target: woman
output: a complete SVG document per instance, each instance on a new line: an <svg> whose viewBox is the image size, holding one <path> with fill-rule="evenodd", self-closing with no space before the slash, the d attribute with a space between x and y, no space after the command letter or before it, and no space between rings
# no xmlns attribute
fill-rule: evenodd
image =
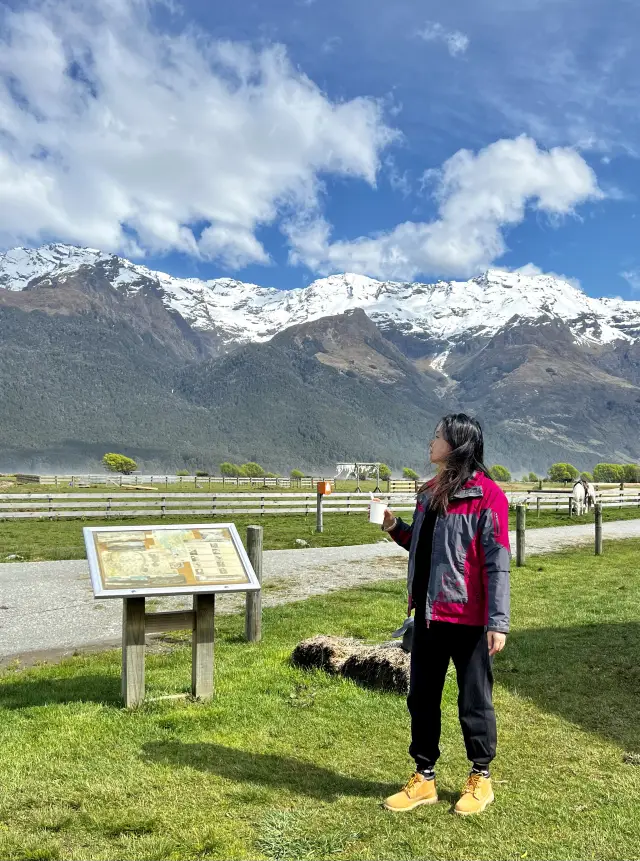
<svg viewBox="0 0 640 861"><path fill-rule="evenodd" d="M417 769L402 790L386 799L384 806L393 812L408 811L424 804L436 803L435 767L440 753L441 699L449 660L453 660L457 673L459 717L471 770L454 811L462 816L482 812L494 799L489 770L496 748L496 725L492 697L492 657L504 648L509 625L509 570L508 503L504 493L490 478L484 462L483 434L478 422L462 413L443 417L430 444L430 461L436 465L437 476L420 487L411 526L386 509L383 527L395 541L409 551L408 583L409 611L415 609L408 706L411 718L411 744L409 750Z"/></svg>

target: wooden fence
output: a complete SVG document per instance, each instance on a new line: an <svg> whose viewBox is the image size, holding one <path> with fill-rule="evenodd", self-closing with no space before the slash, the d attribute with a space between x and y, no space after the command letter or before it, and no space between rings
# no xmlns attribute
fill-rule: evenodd
<svg viewBox="0 0 640 861"><path fill-rule="evenodd" d="M522 505L528 510L565 512L571 514L572 506L572 495L564 491L534 491L527 493L517 492L507 492L507 497L512 508ZM636 487L622 490L618 487L607 490L600 490L596 492L596 503L600 503L605 508L640 507L640 487Z"/></svg>
<svg viewBox="0 0 640 861"><path fill-rule="evenodd" d="M93 493L27 494L0 494L0 519L31 519L142 517L160 517L190 515L207 516L286 514L308 515L316 513L319 505L328 513L367 513L370 500L369 493L334 493L327 496L299 493L269 493L255 494L170 492L166 493L146 493L124 491L115 495ZM379 498L385 499L395 511L414 511L415 495L380 494Z"/></svg>
<svg viewBox="0 0 640 861"><path fill-rule="evenodd" d="M326 513L364 513L368 510L370 494L362 492L341 492L319 497L316 493L263 492L259 493L146 492L123 489L116 494L71 492L0 494L0 519L16 519L97 518L196 515L236 515L297 514L307 516L317 511L319 505ZM528 511L552 511L570 513L571 498L567 493L525 494L509 494L511 507L523 506ZM603 491L597 494L597 501L604 508L640 507L640 489L631 491ZM403 493L379 493L378 497L387 501L390 507L399 512L413 511L415 504L415 492Z"/></svg>
<svg viewBox="0 0 640 861"><path fill-rule="evenodd" d="M16 474L16 484L37 484L51 486L63 486L82 487L101 485L127 487L157 484L166 486L170 485L192 486L196 489L210 487L217 484L225 486L236 487L248 486L269 488L274 487L307 489L312 490L319 481L329 481L335 486L335 479L328 479L320 477L306 476L300 478L280 477L197 476L147 474L143 475L87 474L52 475Z"/></svg>

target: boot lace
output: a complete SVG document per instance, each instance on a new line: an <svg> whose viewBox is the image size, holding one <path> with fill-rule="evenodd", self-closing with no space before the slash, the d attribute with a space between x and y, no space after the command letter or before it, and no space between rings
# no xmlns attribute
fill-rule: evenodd
<svg viewBox="0 0 640 861"><path fill-rule="evenodd" d="M422 776L416 771L409 779L405 786L404 785L403 790L408 796L413 788L422 781Z"/></svg>
<svg viewBox="0 0 640 861"><path fill-rule="evenodd" d="M476 791L478 788L483 777L483 775L478 773L471 773L468 778L463 789L463 794L471 794L475 796Z"/></svg>

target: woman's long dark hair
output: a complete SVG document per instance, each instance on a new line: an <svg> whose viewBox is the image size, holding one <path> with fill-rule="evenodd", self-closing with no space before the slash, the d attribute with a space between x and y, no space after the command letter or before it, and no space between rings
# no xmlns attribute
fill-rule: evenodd
<svg viewBox="0 0 640 861"><path fill-rule="evenodd" d="M450 446L452 450L443 463L436 477L428 481L420 487L419 492L430 490L430 507L441 513L445 513L450 500L471 477L477 470L489 476L489 471L484 462L484 444L482 428L476 419L461 413L447 415L440 421L436 429Z"/></svg>

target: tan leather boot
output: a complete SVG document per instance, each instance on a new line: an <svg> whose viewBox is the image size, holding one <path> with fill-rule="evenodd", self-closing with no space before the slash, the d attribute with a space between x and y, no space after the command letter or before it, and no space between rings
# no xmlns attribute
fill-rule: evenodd
<svg viewBox="0 0 640 861"><path fill-rule="evenodd" d="M388 797L383 804L384 808L393 812L408 812L422 805L437 803L438 799L435 783L435 779L428 780L420 772L415 772L403 788L398 792Z"/></svg>
<svg viewBox="0 0 640 861"><path fill-rule="evenodd" d="M461 815L471 815L479 813L485 810L487 806L494 801L494 795L490 778L478 773L471 773L468 778L462 791L461 796L454 809L455 813Z"/></svg>

